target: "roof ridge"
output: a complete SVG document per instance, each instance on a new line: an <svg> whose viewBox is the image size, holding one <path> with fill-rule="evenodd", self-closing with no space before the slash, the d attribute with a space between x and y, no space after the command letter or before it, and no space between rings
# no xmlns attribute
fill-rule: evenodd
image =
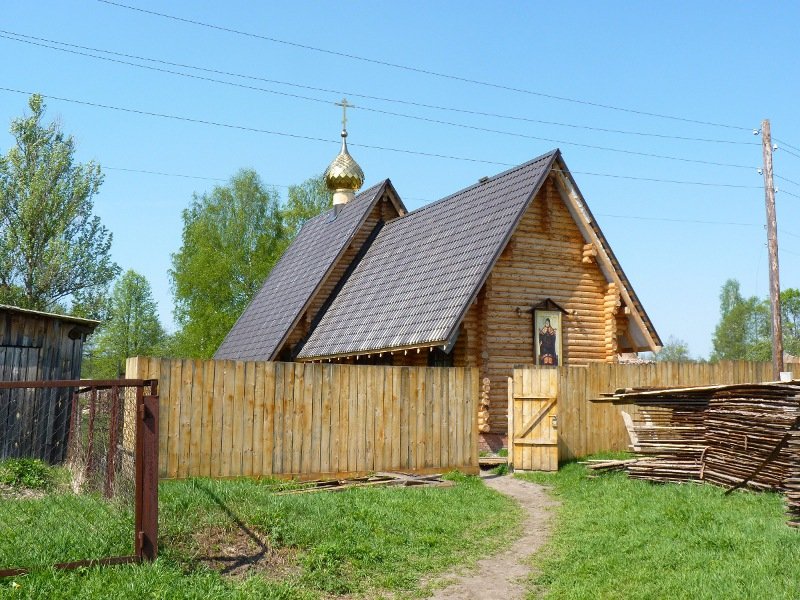
<svg viewBox="0 0 800 600"><path fill-rule="evenodd" d="M444 197L429 203L409 212L401 218L405 218L419 213L425 210L445 202L474 188L481 186L525 168L529 167L533 164L546 159L550 159L555 154L560 153L560 149L557 148L514 167L512 167L502 172L489 177L485 180L479 181ZM398 221L399 219L393 220Z"/></svg>

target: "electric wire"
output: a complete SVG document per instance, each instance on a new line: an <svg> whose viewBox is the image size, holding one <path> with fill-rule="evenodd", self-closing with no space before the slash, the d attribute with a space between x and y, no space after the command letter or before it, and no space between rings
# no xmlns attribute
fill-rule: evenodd
<svg viewBox="0 0 800 600"><path fill-rule="evenodd" d="M116 111L206 125L236 130L246 131L303 140L321 142L339 145L338 141L311 136L265 129L244 125L227 123L164 113L143 110L63 97L50 94L39 94L44 97L64 102ZM436 158L509 167L514 167L519 165L498 161L421 151L360 143L351 143L350 146L355 147ZM676 157L670 157L674 160L704 164L751 169L752 167L707 161L698 161ZM33 92L0 86L0 90L18 94L31 95L39 92ZM624 151L629 154L634 151ZM721 186L727 187L726 183ZM652 157L656 155L645 155Z"/></svg>
<svg viewBox="0 0 800 600"><path fill-rule="evenodd" d="M545 137L472 125L413 115L369 107L353 105L354 108L376 113L476 131L503 135L557 144L625 154L630 155L723 167L746 169L752 169L752 166L659 154L571 141ZM288 97L330 105L336 104L334 102L302 95L216 79L204 76L180 72L147 65L142 65L107 57L97 56L69 50L64 51L112 62L175 75L200 80ZM25 40L18 40L33 45L42 46L42 44ZM0 34L0 38L15 40L9 36Z"/></svg>
<svg viewBox="0 0 800 600"><path fill-rule="evenodd" d="M633 215L625 215L602 213L595 213L597 216L621 219L625 219L662 222L680 223L703 224L730 226L755 227L759 227L759 225L754 223L733 222L715 221L702 220L682 219L659 217L649 217Z"/></svg>
<svg viewBox="0 0 800 600"><path fill-rule="evenodd" d="M773 136L772 140L773 139L776 143L777 141L781 146L785 146L790 148L798 152L800 152L800 147L795 146L783 140Z"/></svg>
<svg viewBox="0 0 800 600"><path fill-rule="evenodd" d="M138 169L110 166L100 164L101 169L125 172L154 175L190 179L204 180L222 182L229 181L222 178L172 173L149 170ZM269 184L273 186L278 184Z"/></svg>
<svg viewBox="0 0 800 600"><path fill-rule="evenodd" d="M568 172L558 169L553 169L566 174L570 173L591 176L605 177L640 181L677 184L727 188L752 189L762 189L761 185L746 185L719 183L678 180L652 178L606 173L572 170Z"/></svg>
<svg viewBox="0 0 800 600"><path fill-rule="evenodd" d="M303 140L320 142L339 145L339 141L311 136L258 128L250 126L226 123L189 117L116 106L82 100L73 99L59 96L4 87L0 87L0 90L18 94L29 95L37 93L46 98L71 103L116 111L155 117L236 130L246 131ZM355 147L429 157L485 164L490 164L507 167L513 167L518 165L496 161L413 150L358 143L350 143L350 146Z"/></svg>
<svg viewBox="0 0 800 600"><path fill-rule="evenodd" d="M44 97L56 100L99 108L155 117L178 120L193 123L274 135L306 140L338 144L339 142L327 139L284 132L280 132L241 125L232 124L167 114L109 105L45 94L40 94ZM714 187L752 189L758 189L762 186L750 186L733 184L649 178L624 175L583 171L570 171L578 174L653 182ZM418 151L363 144L350 143L350 146L441 158L511 167L518 166L510 163L430 153ZM20 90L12 88L0 87L0 90L20 94L30 95L34 92Z"/></svg>
<svg viewBox="0 0 800 600"><path fill-rule="evenodd" d="M780 145L779 150L783 153L785 153L800 159L800 154L794 152Z"/></svg>
<svg viewBox="0 0 800 600"><path fill-rule="evenodd" d="M800 187L800 183L791 179L777 174L772 174L775 178Z"/></svg>
<svg viewBox="0 0 800 600"><path fill-rule="evenodd" d="M723 128L747 131L751 131L750 127L744 127L646 111L535 91L492 82L484 81L396 63L318 47L231 28L141 8L109 0L96 0L99 2L137 12L197 26L311 51L407 71L450 80L497 89L583 105L639 115Z"/></svg>
<svg viewBox="0 0 800 600"><path fill-rule="evenodd" d="M330 89L216 69L173 62L165 60L79 45L0 29L0 38L82 56L94 58L142 68L149 68L144 65L122 61L115 61L107 57L67 49L71 48L176 67L281 85L321 92L393 103L451 112L555 126L608 133L649 137L687 141L739 145L761 145L757 142L747 142L739 140L728 140L664 134L657 133L615 129L536 119L527 117L429 104L415 101L362 94L349 91ZM189 74L160 69L153 69L161 72L185 76ZM215 82L230 84L232 82L211 79ZM276 93L275 91L261 88L250 88ZM303 97L310 100L317 100Z"/></svg>

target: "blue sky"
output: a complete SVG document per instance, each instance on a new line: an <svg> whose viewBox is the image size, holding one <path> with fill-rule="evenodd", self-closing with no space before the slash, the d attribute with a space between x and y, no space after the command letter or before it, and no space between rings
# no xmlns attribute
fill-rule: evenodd
<svg viewBox="0 0 800 600"><path fill-rule="evenodd" d="M337 151L340 111L334 104L345 91L356 106L349 114L350 150L365 170L368 185L389 176L407 205L413 209L506 168L558 147L663 339L674 335L687 341L693 354L708 355L718 314L718 292L726 278L738 278L746 295L768 294L760 140L751 130L770 117L774 137L800 149L800 124L797 117L800 4L790 3L671 2L667 3L301 2L284 3L122 1L136 7L290 42L538 93L523 93L428 75L181 22L91 0L5 4L1 30L17 34L329 90L325 92L230 76L205 76L317 99L313 101L126 66L1 38L2 87L89 102L328 140L314 141L142 115L47 99L48 113L76 138L80 160L95 160L105 167L106 181L95 203L96 211L114 234L113 258L125 269L134 268L150 280L166 326L172 326L168 268L181 239L181 212L193 197L246 166L256 169L266 183L286 186L322 172ZM800 185L776 180L782 287L800 287L800 197ZM0 150L11 145L7 124L26 109L26 95L0 90ZM358 94L565 124L561 126L455 112L360 98ZM775 174L800 183L800 160L777 144ZM380 113L370 108L517 134L507 135ZM469 161L366 148L358 144L476 159ZM743 186L719 187L636 180L594 174ZM720 127L642 115L633 110L734 126ZM170 177L117 170L158 171L212 179ZM707 142L646 136L640 133L718 140ZM641 156L629 152L673 156L683 161ZM625 130L633 134L605 132L586 128ZM582 100L571 103L537 94ZM610 111L597 103L629 109ZM617 152L573 144L617 148Z"/></svg>

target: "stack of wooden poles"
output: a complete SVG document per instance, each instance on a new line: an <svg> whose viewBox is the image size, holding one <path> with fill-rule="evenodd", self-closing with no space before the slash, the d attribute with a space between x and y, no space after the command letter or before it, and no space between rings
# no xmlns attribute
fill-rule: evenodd
<svg viewBox="0 0 800 600"><path fill-rule="evenodd" d="M614 403L634 404L636 408L630 429L632 446L641 459L624 465L630 477L663 482L705 481L729 488L747 487L758 490L777 490L787 492L787 502L796 519L800 517L800 438L796 432L800 425L800 385L796 383L748 384L653 390L618 390L614 395Z"/></svg>
<svg viewBox="0 0 800 600"><path fill-rule="evenodd" d="M789 515L789 524L795 527L800 527L800 431L792 431L788 444L789 451L792 458L792 465L789 476L784 482L787 508Z"/></svg>

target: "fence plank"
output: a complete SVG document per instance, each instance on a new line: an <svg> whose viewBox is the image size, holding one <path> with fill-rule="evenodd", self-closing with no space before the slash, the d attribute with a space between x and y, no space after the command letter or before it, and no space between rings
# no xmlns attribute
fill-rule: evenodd
<svg viewBox="0 0 800 600"><path fill-rule="evenodd" d="M337 472L338 454L337 436L338 428L338 408L335 396L336 390L334 376L335 370L331 364L323 366L323 390L322 394L323 422L321 445L321 472Z"/></svg>
<svg viewBox="0 0 800 600"><path fill-rule="evenodd" d="M188 474L200 472L201 456L201 439L203 430L202 423L205 404L203 391L204 387L204 378L203 361L199 360L193 360L192 365L193 380L190 382L192 399L191 404L191 415L189 420L189 430L188 435L189 449Z"/></svg>
<svg viewBox="0 0 800 600"><path fill-rule="evenodd" d="M211 460L213 440L213 421L214 399L214 361L203 361L203 365L202 408L200 440L200 454L199 475L204 476L211 476Z"/></svg>
<svg viewBox="0 0 800 600"><path fill-rule="evenodd" d="M392 417L391 451L390 466L393 469L400 469L403 465L401 461L401 457L408 456L408 452L404 450L409 446L408 434L409 430L409 415L407 397L401 402L401 372L399 367L391 367L391 372L392 384L391 395Z"/></svg>
<svg viewBox="0 0 800 600"><path fill-rule="evenodd" d="M272 474L279 474L284 472L283 464L285 453L285 430L287 418L284 413L285 399L285 389L286 369L284 363L276 363L274 369L275 373L274 380L275 395L273 424L271 434L273 441Z"/></svg>
<svg viewBox="0 0 800 600"><path fill-rule="evenodd" d="M211 434L212 439L210 460L211 460L210 476L222 476L223 451L224 403L225 361L218 361L214 363L214 382L213 393L214 399L213 422Z"/></svg>
<svg viewBox="0 0 800 600"><path fill-rule="evenodd" d="M265 438L264 434L265 412L265 367L266 363L259 362L254 364L253 412L252 454L251 475L258 475L263 473L263 463L265 451Z"/></svg>
<svg viewBox="0 0 800 600"><path fill-rule="evenodd" d="M181 378L182 361L178 360L172 362L170 366L170 396L173 400L170 406L169 429L169 438L167 454L167 468L168 476L174 478L178 476L180 421L182 383Z"/></svg>
<svg viewBox="0 0 800 600"><path fill-rule="evenodd" d="M338 444L339 442L338 455L337 472L346 472L348 469L348 451L350 443L348 436L348 431L350 416L349 412L350 400L350 367L347 365L337 366L336 371L339 382L338 388L339 398L339 425Z"/></svg>

